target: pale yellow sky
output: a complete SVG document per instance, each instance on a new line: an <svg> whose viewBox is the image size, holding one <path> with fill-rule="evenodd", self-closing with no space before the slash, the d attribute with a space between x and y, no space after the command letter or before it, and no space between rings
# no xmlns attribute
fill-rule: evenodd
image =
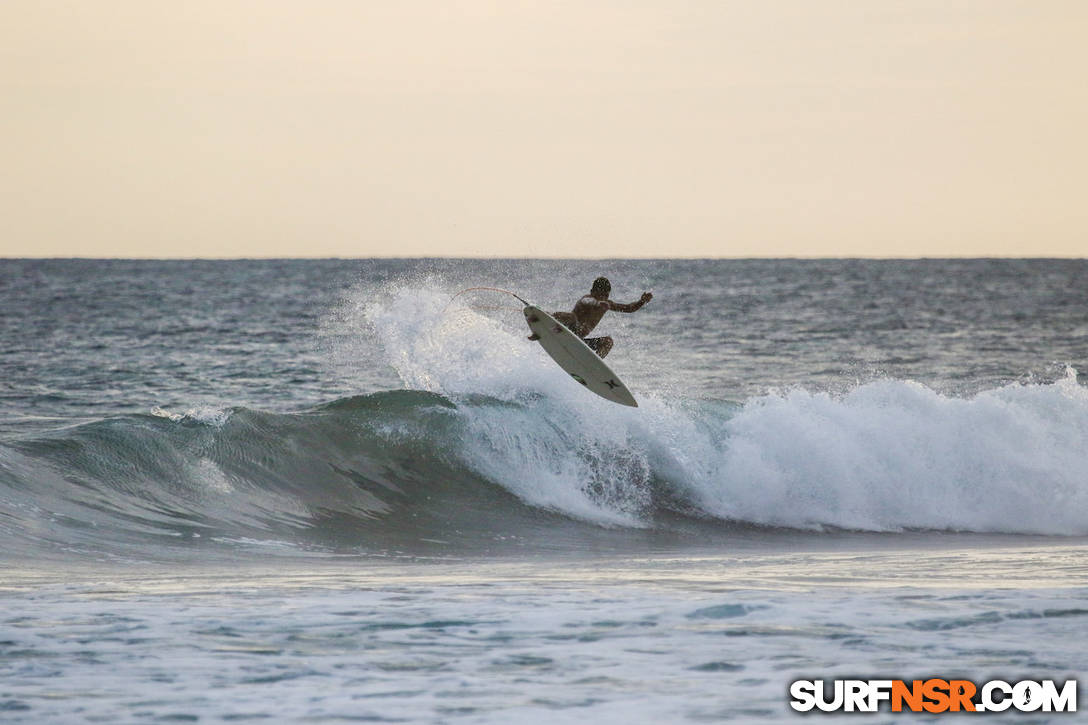
<svg viewBox="0 0 1088 725"><path fill-rule="evenodd" d="M705 0L447 1L287 0L3 0L0 20L0 256L243 257L318 256L1088 256L1088 3L1080 0Z"/></svg>

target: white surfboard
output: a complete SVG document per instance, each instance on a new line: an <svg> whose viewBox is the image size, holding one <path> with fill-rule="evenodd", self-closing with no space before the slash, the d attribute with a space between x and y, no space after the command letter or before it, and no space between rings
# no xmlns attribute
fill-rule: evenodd
<svg viewBox="0 0 1088 725"><path fill-rule="evenodd" d="M613 402L637 408L638 403L620 379L585 342L547 313L532 305L523 308L526 320L532 332L539 336L540 344L553 360L575 380L597 394Z"/></svg>

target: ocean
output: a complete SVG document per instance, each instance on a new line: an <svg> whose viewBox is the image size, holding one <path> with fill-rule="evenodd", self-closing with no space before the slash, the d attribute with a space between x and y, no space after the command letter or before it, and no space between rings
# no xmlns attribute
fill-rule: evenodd
<svg viewBox="0 0 1088 725"><path fill-rule="evenodd" d="M387 722L468 723L796 722L789 685L800 679L1084 680L1088 654L1088 260L289 260L175 261L2 259L0 263L0 722ZM599 275L609 276L618 302L655 298L636 314L609 313L595 332L616 339L607 361L638 399L638 409L613 405L579 386L530 341L518 301L500 292L458 292L479 285L507 288L548 310L569 309ZM1073 722L1076 714L1008 711L977 716L988 722ZM877 713L842 715L854 723L940 720L947 715L893 713L886 705Z"/></svg>

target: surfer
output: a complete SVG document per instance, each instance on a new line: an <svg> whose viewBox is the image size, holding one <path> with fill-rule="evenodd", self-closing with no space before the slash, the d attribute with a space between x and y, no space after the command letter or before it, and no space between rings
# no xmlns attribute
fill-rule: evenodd
<svg viewBox="0 0 1088 725"><path fill-rule="evenodd" d="M638 301L630 303L619 303L608 299L612 286L606 277L599 277L593 283L590 293L578 300L571 312L554 312L553 317L579 337L603 359L613 347L613 339L609 336L589 338L586 337L596 326L607 311L611 310L619 312L630 313L637 311L653 298L652 293L644 292ZM539 336L535 334L529 336L529 340L538 340Z"/></svg>

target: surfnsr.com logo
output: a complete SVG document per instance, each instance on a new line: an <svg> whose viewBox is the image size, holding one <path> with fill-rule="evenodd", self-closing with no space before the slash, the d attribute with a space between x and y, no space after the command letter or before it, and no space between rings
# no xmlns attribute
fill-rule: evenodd
<svg viewBox="0 0 1088 725"><path fill-rule="evenodd" d="M1023 712L1077 712L1077 680L1067 680L1060 687L1052 680L1025 680L1014 683L994 679L979 686L968 680L931 678L924 680L804 680L793 681L789 689L791 706L795 711L808 712L814 709L825 712L877 712L885 702L892 712L938 713L953 712L1003 712L1011 708Z"/></svg>

